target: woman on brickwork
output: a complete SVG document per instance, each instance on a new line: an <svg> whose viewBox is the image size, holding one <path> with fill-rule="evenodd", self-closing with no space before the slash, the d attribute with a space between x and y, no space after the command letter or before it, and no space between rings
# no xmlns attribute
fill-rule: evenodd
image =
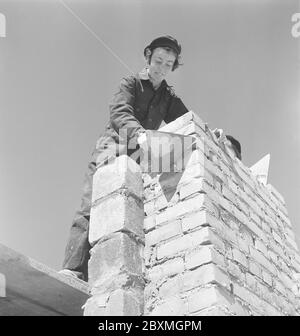
<svg viewBox="0 0 300 336"><path fill-rule="evenodd" d="M110 118L103 135L98 139L85 177L81 207L76 213L71 227L69 240L66 247L63 268L60 273L77 277L83 280L88 281L87 267L90 247L88 239L88 233L92 193L92 179L95 172L101 165L107 164L110 158L121 155L125 153L129 156L136 151L140 142L145 136L145 129L157 130L164 119L167 124L189 111L167 83L165 79L169 73L180 66L181 47L175 38L167 35L156 38L143 50L147 66L137 74L123 78L109 106Z"/></svg>

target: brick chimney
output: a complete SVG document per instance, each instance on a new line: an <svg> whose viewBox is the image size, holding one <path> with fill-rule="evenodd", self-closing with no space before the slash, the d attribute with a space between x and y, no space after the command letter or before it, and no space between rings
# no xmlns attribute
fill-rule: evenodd
<svg viewBox="0 0 300 336"><path fill-rule="evenodd" d="M299 286L300 256L284 199L272 185L263 183L239 160L229 155L203 121L192 111L163 127L159 131L190 136L195 145L180 171L151 173L142 171L140 166L127 156L121 156L112 163L98 170L95 175L89 239L93 247L89 264L89 280L92 290L92 296L85 305L84 315L178 315L182 316L225 315L300 315Z"/></svg>

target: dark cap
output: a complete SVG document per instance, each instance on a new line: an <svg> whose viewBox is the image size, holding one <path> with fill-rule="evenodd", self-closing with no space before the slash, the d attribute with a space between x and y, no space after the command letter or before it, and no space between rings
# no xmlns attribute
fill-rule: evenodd
<svg viewBox="0 0 300 336"><path fill-rule="evenodd" d="M240 161L242 159L241 152L241 147L240 142L233 137L229 135L226 135L226 137L231 143L234 150L236 154Z"/></svg>
<svg viewBox="0 0 300 336"><path fill-rule="evenodd" d="M177 41L176 39L169 35L164 35L166 36L162 36L155 39L144 49L144 54L146 57L146 49L149 48L152 50L158 47L168 47L174 50L177 54L178 56L181 52L181 46Z"/></svg>

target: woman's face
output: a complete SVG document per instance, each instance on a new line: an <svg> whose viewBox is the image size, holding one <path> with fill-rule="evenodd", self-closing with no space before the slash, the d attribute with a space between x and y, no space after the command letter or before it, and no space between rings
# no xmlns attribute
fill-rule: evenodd
<svg viewBox="0 0 300 336"><path fill-rule="evenodd" d="M168 51L163 48L157 47L159 48L154 49L149 67L149 75L152 80L156 83L160 83L168 74L172 69L175 61L176 60L176 56L174 52L170 51Z"/></svg>

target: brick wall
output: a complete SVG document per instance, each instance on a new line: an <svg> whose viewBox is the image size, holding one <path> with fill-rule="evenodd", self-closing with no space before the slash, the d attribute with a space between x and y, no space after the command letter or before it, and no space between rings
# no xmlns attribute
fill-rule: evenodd
<svg viewBox="0 0 300 336"><path fill-rule="evenodd" d="M100 315L114 313L126 315L300 315L299 288L300 256L284 199L273 186L261 184L241 161L230 156L219 145L214 135L196 114L190 112L164 127L161 131L193 136L197 143L182 171L153 174L136 172L133 178L122 178L135 196L135 203L128 204L128 199L111 195L111 190L103 188L99 182L100 178L104 184L108 177L99 172L94 181L95 190L105 190L106 196L94 203L90 239L94 246L90 263L90 279L95 295L90 300L90 309L85 315ZM122 297L124 311L108 309L109 296L113 294ZM105 251L114 249L122 239L124 248L119 253L117 266L106 256ZM120 213L125 217L110 219L114 212L115 202L108 207L103 204L109 200L122 204ZM123 272L130 281L115 281ZM101 298L98 307L105 298L102 309L96 309L97 295ZM144 220L141 216L141 198L144 206ZM120 183L115 183L115 189L120 193ZM127 249L132 245L132 252L126 253ZM107 213L100 224L103 212ZM100 208L102 215L95 215ZM126 225L126 217L130 219Z"/></svg>

